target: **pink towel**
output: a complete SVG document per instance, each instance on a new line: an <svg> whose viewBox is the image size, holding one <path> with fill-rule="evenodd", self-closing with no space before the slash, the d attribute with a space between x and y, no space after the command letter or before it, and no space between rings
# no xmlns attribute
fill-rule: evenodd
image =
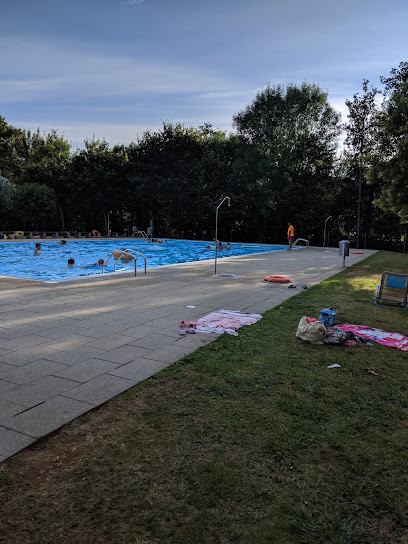
<svg viewBox="0 0 408 544"><path fill-rule="evenodd" d="M242 313L238 311L221 310L219 311L213 312L199 319L198 318L196 331L209 333L213 332L217 333L221 333L225 332L234 335L238 335L237 331L241 326L254 324L263 317L259 314Z"/></svg>
<svg viewBox="0 0 408 544"><path fill-rule="evenodd" d="M344 331L351 331L357 336L365 338L386 346L395 348L404 351L408 351L408 337L398 333L389 332L382 330L360 325L346 324L338 325L338 327Z"/></svg>

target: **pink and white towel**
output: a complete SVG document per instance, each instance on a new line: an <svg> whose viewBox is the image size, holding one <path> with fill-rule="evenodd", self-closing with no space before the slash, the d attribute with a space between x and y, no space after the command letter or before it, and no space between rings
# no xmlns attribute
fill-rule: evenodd
<svg viewBox="0 0 408 544"><path fill-rule="evenodd" d="M388 332L384 330L377 329L366 326L347 324L342 324L337 326L344 331L350 331L357 336L365 338L386 346L395 348L404 351L408 351L408 337L398 333Z"/></svg>
<svg viewBox="0 0 408 544"><path fill-rule="evenodd" d="M199 319L198 318L196 332L212 333L214 332L220 334L225 332L229 334L237 336L238 335L237 330L244 325L250 325L255 323L261 319L263 315L257 314L243 313L238 311L220 310L219 311L213 312Z"/></svg>

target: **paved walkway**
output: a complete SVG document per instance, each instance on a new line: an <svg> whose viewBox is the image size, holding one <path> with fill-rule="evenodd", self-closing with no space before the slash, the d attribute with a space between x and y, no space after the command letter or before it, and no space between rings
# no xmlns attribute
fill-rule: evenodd
<svg viewBox="0 0 408 544"><path fill-rule="evenodd" d="M51 284L0 277L0 462L44 436L161 370L216 337L213 333L179 336L179 324L182 319L190 321L222 308L261 314L299 292L303 284L311 286L341 271L342 260L337 250L305 249L218 260L217 272L245 276L240 278L212 277L215 262L195 263L149 270L146 276L141 273L135 278L132 274ZM289 275L297 285L298 289L288 289L287 285L266 283L262 279L268 274ZM375 252L366 250L363 255L350 255L345 264L349 266Z"/></svg>

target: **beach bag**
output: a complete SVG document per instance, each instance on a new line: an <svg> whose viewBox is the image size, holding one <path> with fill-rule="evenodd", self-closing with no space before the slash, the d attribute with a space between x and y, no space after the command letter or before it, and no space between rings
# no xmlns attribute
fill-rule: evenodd
<svg viewBox="0 0 408 544"><path fill-rule="evenodd" d="M326 335L326 330L325 325L318 321L314 321L308 322L306 316L303 316L300 320L296 333L296 337L313 344L323 344L323 340Z"/></svg>

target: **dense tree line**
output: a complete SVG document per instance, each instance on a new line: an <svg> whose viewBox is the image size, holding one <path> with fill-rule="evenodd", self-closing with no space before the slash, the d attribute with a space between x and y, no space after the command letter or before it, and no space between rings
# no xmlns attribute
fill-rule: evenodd
<svg viewBox="0 0 408 544"><path fill-rule="evenodd" d="M253 102L233 117L234 134L227 134L207 124L196 128L166 122L160 131L147 131L131 145L109 146L105 140L86 140L82 149L72 150L66 138L53 129L50 134L33 133L12 127L0 116L0 230L106 231L109 217L112 231L128 232L135 223L142 231L153 225L155 236L206 239L213 239L215 208L225 196L230 196L232 206L219 211L219 236L226 240L284 242L287 221L294 222L297 236L309 239L312 244L321 244L325 219L330 216L330 244L347 237L361 246L398 248L408 220L408 185L406 179L408 167L408 63L402 63L386 78L381 78L385 88L381 93L363 81L363 93L346 102L349 109L348 122L342 126L339 114L330 106L326 93L315 84L268 86L257 94ZM347 133L344 149L339 152L339 140L343 130Z"/></svg>

